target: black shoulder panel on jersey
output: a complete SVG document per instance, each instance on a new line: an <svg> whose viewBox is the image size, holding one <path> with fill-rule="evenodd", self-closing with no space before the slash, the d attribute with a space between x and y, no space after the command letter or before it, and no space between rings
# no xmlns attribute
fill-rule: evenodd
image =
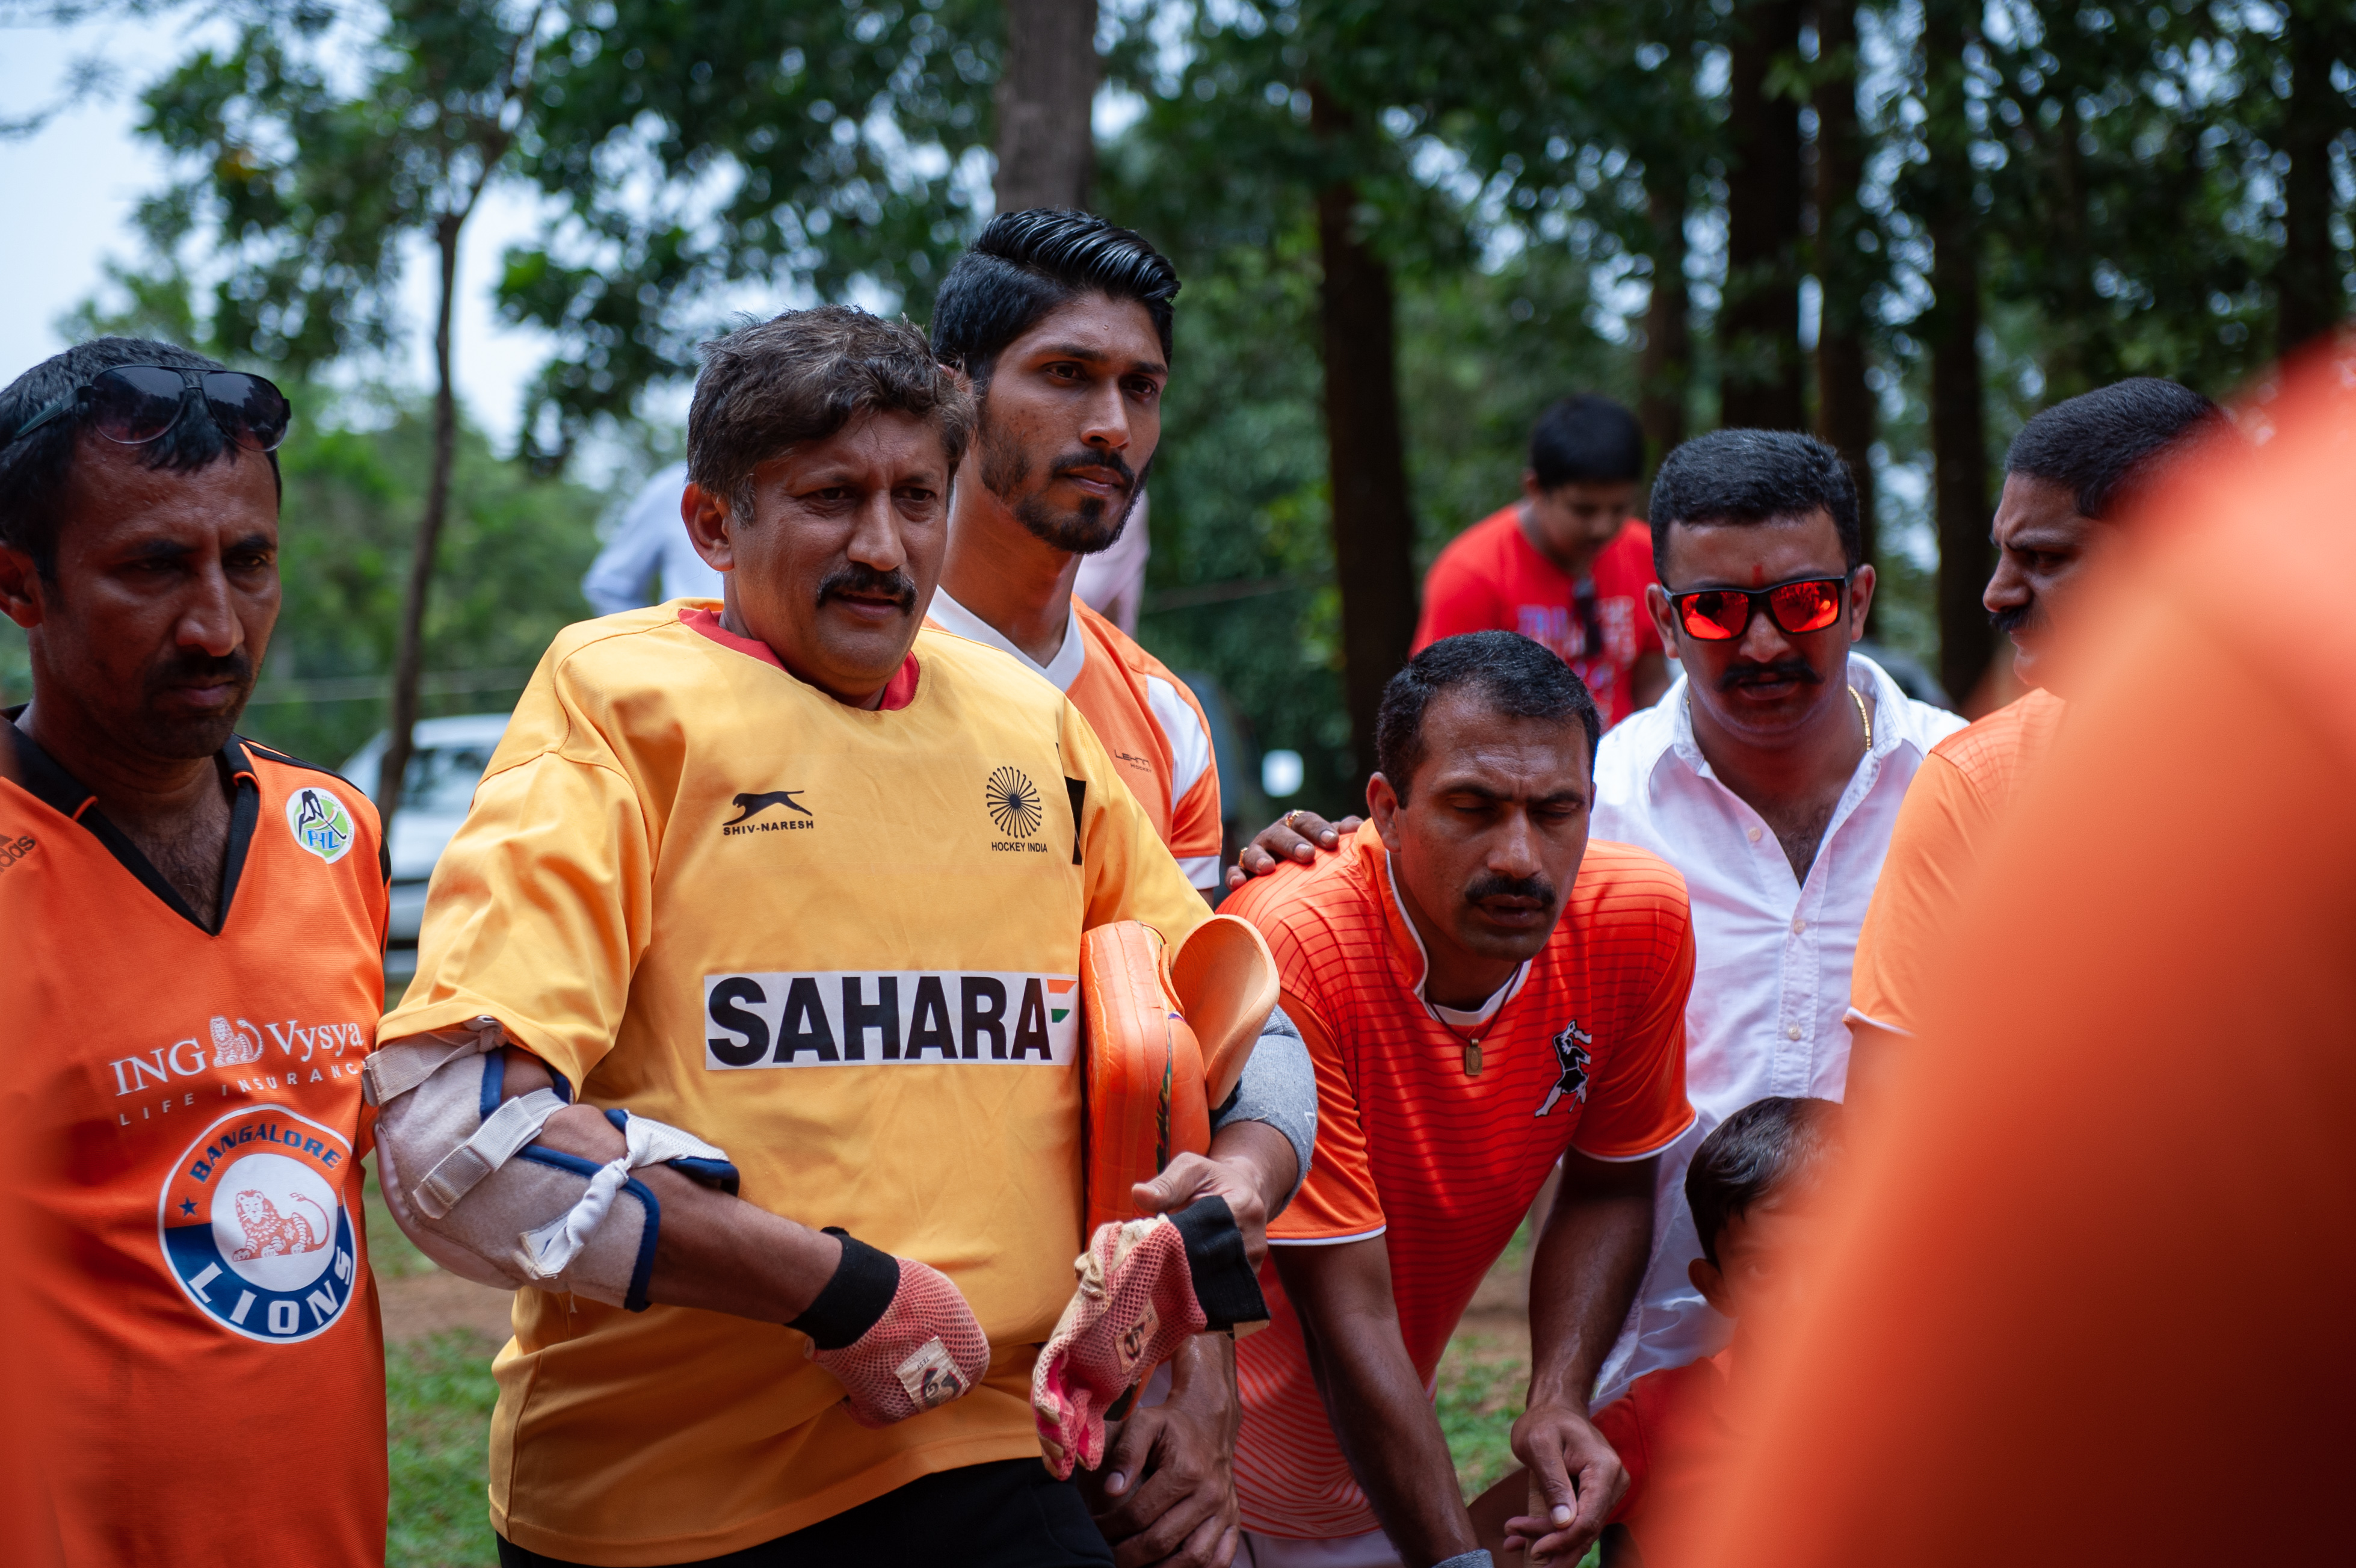
<svg viewBox="0 0 2356 1568"><path fill-rule="evenodd" d="M1087 784L1085 780L1070 779L1067 775L1066 781L1075 825L1075 839L1071 863L1076 865L1083 865L1082 842L1084 835L1083 812Z"/></svg>

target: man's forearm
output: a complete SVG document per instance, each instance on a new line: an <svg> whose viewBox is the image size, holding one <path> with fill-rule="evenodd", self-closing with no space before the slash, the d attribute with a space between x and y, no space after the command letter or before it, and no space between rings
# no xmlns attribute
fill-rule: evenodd
<svg viewBox="0 0 2356 1568"><path fill-rule="evenodd" d="M1279 1129L1258 1121L1236 1121L1222 1127L1212 1136L1210 1157L1244 1176L1261 1197L1263 1220L1280 1212L1297 1186L1298 1162L1291 1141Z"/></svg>
<svg viewBox="0 0 2356 1568"><path fill-rule="evenodd" d="M1533 1262L1530 1301L1532 1345L1531 1405L1559 1404L1584 1413L1603 1360L1615 1340L1640 1285L1650 1247L1657 1161L1647 1160L1617 1166L1582 1161L1576 1178L1569 1171L1544 1225Z"/></svg>
<svg viewBox="0 0 2356 1568"><path fill-rule="evenodd" d="M659 1304L703 1309L781 1325L800 1317L832 1277L843 1253L838 1238L698 1183L667 1166L654 1165L634 1173L659 1201L662 1218L647 1298ZM551 1149L604 1165L624 1154L625 1137L592 1107L573 1106L552 1118L537 1140ZM525 1052L509 1048L501 1099L509 1100L553 1083L546 1067Z"/></svg>
<svg viewBox="0 0 2356 1568"><path fill-rule="evenodd" d="M1279 1248L1276 1252L1287 1292L1298 1311L1308 1356L1332 1429L1385 1531L1410 1565L1431 1563L1475 1548L1476 1541L1436 1413L1400 1337L1381 1240L1339 1246Z"/></svg>

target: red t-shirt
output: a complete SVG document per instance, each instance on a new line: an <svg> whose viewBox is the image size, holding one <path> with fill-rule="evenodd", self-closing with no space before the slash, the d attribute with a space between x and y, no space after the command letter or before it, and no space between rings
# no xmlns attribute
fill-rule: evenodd
<svg viewBox="0 0 2356 1568"><path fill-rule="evenodd" d="M1567 660L1589 686L1607 729L1634 710L1630 683L1633 666L1643 654L1664 650L1644 603L1644 589L1655 581L1648 526L1632 518L1597 556L1587 581L1593 594L1595 648L1579 605L1580 585L1534 545L1521 527L1518 503L1507 506L1463 532L1442 551L1427 574L1414 652L1449 636L1493 628L1515 631L1538 641Z"/></svg>
<svg viewBox="0 0 2356 1568"><path fill-rule="evenodd" d="M1721 1487L1738 1442L1725 1412L1732 1350L1710 1358L1649 1374L1636 1380L1625 1394L1594 1412L1593 1423L1614 1448L1631 1481L1609 1522L1627 1525L1641 1552L1658 1552L1663 1523L1685 1516Z"/></svg>

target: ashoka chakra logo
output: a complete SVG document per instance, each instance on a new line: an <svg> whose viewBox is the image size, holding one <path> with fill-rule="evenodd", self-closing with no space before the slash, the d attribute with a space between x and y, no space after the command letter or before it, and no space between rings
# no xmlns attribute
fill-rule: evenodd
<svg viewBox="0 0 2356 1568"><path fill-rule="evenodd" d="M1036 832L1044 820L1039 793L1026 775L1013 767L1001 767L991 775L985 789L985 800L991 818L1001 832L1026 839Z"/></svg>

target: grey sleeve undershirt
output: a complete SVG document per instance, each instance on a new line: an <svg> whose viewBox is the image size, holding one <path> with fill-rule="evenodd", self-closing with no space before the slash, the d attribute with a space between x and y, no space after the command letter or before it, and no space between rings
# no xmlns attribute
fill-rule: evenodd
<svg viewBox="0 0 2356 1568"><path fill-rule="evenodd" d="M1317 1096L1313 1069L1298 1029L1280 1007L1271 1012L1233 1092L1212 1117L1213 1133L1232 1122L1258 1122L1273 1127L1290 1141L1297 1156L1298 1173L1292 1187L1269 1217L1272 1220L1298 1192L1311 1167L1315 1140Z"/></svg>

